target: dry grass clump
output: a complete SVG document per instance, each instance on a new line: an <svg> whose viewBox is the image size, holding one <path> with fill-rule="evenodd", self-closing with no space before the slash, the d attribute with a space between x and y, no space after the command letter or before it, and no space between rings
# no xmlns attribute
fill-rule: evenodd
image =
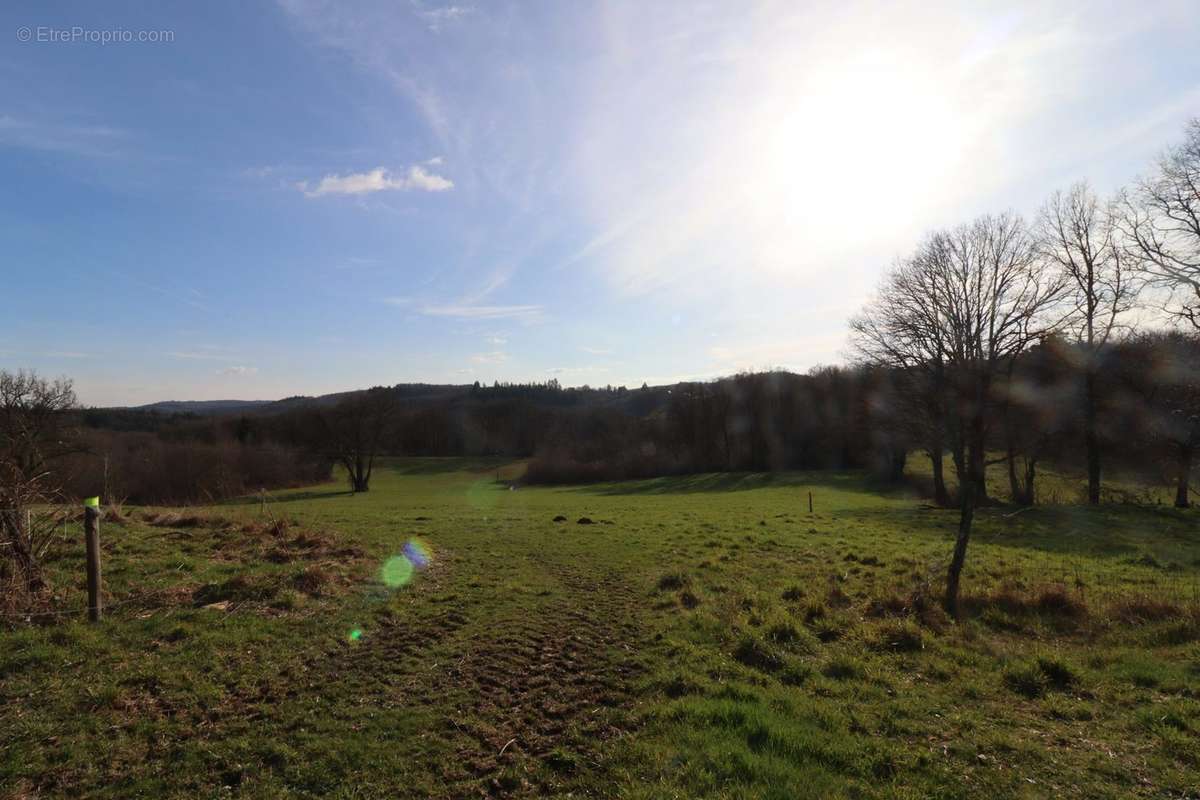
<svg viewBox="0 0 1200 800"><path fill-rule="evenodd" d="M331 593L337 583L337 577L333 573L319 565L311 565L306 567L292 579L292 584L297 590L313 597L321 597Z"/></svg>
<svg viewBox="0 0 1200 800"><path fill-rule="evenodd" d="M1120 600L1110 606L1109 612L1116 620L1128 624L1139 624L1180 618L1186 615L1184 608L1170 601L1144 596L1137 596Z"/></svg>
<svg viewBox="0 0 1200 800"><path fill-rule="evenodd" d="M40 623L56 619L61 609L61 600L47 583L32 589L21 576L10 574L0 565L0 627L31 621Z"/></svg>
<svg viewBox="0 0 1200 800"><path fill-rule="evenodd" d="M874 629L873 634L868 643L872 649L895 652L915 652L923 650L925 646L922 630L911 621L901 620L894 620L883 623Z"/></svg>
<svg viewBox="0 0 1200 800"><path fill-rule="evenodd" d="M941 605L940 599L931 594L927 586L920 586L905 594L896 592L872 599L864 610L864 615L871 618L913 618L924 627L937 632L943 631L948 625L950 620Z"/></svg>
<svg viewBox="0 0 1200 800"><path fill-rule="evenodd" d="M970 614L982 614L990 610L996 610L1015 617L1032 616L1036 615L1066 621L1081 621L1089 616L1089 608L1082 598L1074 594L1063 584L1053 584L1026 590L1005 587L989 592L964 596L961 605Z"/></svg>
<svg viewBox="0 0 1200 800"><path fill-rule="evenodd" d="M124 527L132 521L132 517L131 513L126 511L122 503L118 502L114 502L105 506L103 512L103 520L105 523L118 525Z"/></svg>
<svg viewBox="0 0 1200 800"><path fill-rule="evenodd" d="M223 528L231 526L232 522L226 518L195 513L185 513L164 511L147 513L142 519L150 525L156 527L183 528Z"/></svg>
<svg viewBox="0 0 1200 800"><path fill-rule="evenodd" d="M662 575L657 583L657 587L658 591L674 591L682 589L690 583L687 577L681 573L673 572Z"/></svg>

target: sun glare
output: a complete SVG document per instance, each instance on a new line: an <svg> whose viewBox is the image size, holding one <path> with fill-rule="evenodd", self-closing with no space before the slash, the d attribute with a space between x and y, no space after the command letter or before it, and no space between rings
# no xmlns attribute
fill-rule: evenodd
<svg viewBox="0 0 1200 800"><path fill-rule="evenodd" d="M814 243L845 245L861 234L861 219L867 208L872 209L872 232L903 224L905 216L935 200L940 181L957 162L965 137L964 124L955 110L948 93L930 69L898 59L879 57L812 69L797 77L782 79L766 94L749 134L763 145L756 149L759 189L754 206L759 214L769 219L777 234L773 239L781 254L796 254L798 246L813 247ZM892 213L878 214L880 208L890 209Z"/></svg>

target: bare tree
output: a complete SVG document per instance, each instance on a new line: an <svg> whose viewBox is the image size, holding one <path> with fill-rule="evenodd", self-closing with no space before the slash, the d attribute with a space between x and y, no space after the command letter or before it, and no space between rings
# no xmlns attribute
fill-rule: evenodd
<svg viewBox="0 0 1200 800"><path fill-rule="evenodd" d="M1061 277L1048 268L1021 218L1010 214L985 217L933 237L913 264L921 273L942 342L941 347L955 388L953 415L957 416L965 445L965 481L960 487L960 522L947 578L945 604L950 614L957 615L960 580L978 501L985 496L986 454L994 383L1012 359L1054 330L1054 310L1065 288Z"/></svg>
<svg viewBox="0 0 1200 800"><path fill-rule="evenodd" d="M1200 330L1200 117L1189 121L1183 143L1167 151L1160 159L1155 172L1124 197L1122 229L1128 241L1127 246L1140 271L1151 284L1167 291L1170 296L1164 310Z"/></svg>
<svg viewBox="0 0 1200 800"><path fill-rule="evenodd" d="M368 492L375 460L382 448L384 438L395 421L398 407L393 390L383 387L375 387L344 399L332 408L320 411L319 416L325 448L330 456L346 469L352 492Z"/></svg>
<svg viewBox="0 0 1200 800"><path fill-rule="evenodd" d="M35 592L44 586L40 561L58 529L58 515L47 506L59 499L62 478L56 473L54 461L78 449L68 415L76 403L71 381L64 379L48 381L33 373L0 371L0 551L5 557L0 564L0 579L17 582L22 590Z"/></svg>
<svg viewBox="0 0 1200 800"><path fill-rule="evenodd" d="M1086 182L1079 182L1065 192L1056 191L1041 210L1037 233L1040 250L1061 272L1069 305L1064 326L1082 347L1084 373L1083 422L1088 478L1088 502L1094 505L1099 503L1101 486L1101 455L1097 424L1097 377L1102 352L1119 327L1118 317L1132 307L1134 295L1118 238L1117 216L1113 205L1104 209Z"/></svg>
<svg viewBox="0 0 1200 800"><path fill-rule="evenodd" d="M898 260L873 299L862 312L851 320L852 344L861 360L869 364L893 368L899 373L907 391L902 394L908 407L905 416L914 436L922 442L931 461L935 500L940 505L949 505L949 497L944 478L944 456L946 437L946 351L947 333L931 292L930 273L922 268L920 262L926 249L934 244L931 237L915 258Z"/></svg>
<svg viewBox="0 0 1200 800"><path fill-rule="evenodd" d="M1131 343L1132 352L1137 364L1134 376L1145 407L1150 412L1143 419L1144 432L1149 440L1174 459L1176 491L1174 505L1180 508L1190 507L1190 479L1200 447L1200 336L1179 331L1155 331L1142 334Z"/></svg>

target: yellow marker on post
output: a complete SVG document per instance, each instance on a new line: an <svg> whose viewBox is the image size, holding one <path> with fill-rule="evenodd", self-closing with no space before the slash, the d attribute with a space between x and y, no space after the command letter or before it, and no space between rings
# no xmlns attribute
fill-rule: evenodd
<svg viewBox="0 0 1200 800"><path fill-rule="evenodd" d="M98 496L84 499L84 528L86 548L89 619L94 622L99 621L101 614L101 575L99 533L99 520L101 515Z"/></svg>

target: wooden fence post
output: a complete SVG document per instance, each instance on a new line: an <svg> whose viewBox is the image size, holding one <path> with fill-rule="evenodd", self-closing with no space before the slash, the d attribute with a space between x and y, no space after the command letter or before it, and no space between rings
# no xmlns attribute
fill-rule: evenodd
<svg viewBox="0 0 1200 800"><path fill-rule="evenodd" d="M89 620L93 622L99 621L102 611L101 588L101 572L99 534L99 527L100 511L98 506L85 505L85 515L84 522L87 557L88 609Z"/></svg>
<svg viewBox="0 0 1200 800"><path fill-rule="evenodd" d="M810 490L808 493L808 510L810 514L813 513L813 500L812 493Z"/></svg>

